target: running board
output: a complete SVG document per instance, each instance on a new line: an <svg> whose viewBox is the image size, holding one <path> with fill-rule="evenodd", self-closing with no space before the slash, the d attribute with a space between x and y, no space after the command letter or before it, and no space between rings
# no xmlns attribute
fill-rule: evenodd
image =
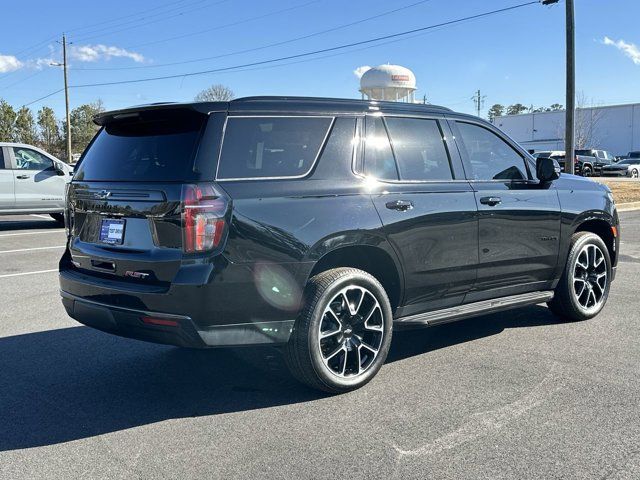
<svg viewBox="0 0 640 480"><path fill-rule="evenodd" d="M402 317L394 319L394 326L412 326L417 325L430 326L459 320L484 314L492 313L513 308L542 303L547 302L553 299L554 295L554 291L541 291L515 295L494 299L481 301L459 306Z"/></svg>

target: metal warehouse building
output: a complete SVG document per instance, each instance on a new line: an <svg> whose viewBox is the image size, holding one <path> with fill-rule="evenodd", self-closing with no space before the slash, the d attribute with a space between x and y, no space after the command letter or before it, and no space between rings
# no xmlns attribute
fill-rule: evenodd
<svg viewBox="0 0 640 480"><path fill-rule="evenodd" d="M623 155L633 150L640 150L640 103L593 107L578 109L576 113L576 142L577 148L596 148L610 151L613 155ZM564 140L565 110L557 111L500 116L492 122L528 150L564 150Z"/></svg>

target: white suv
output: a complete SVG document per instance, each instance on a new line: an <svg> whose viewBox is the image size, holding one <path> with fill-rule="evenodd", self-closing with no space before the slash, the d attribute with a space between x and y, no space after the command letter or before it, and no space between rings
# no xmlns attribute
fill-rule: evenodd
<svg viewBox="0 0 640 480"><path fill-rule="evenodd" d="M49 213L59 224L64 222L63 214L65 199L65 186L70 181L73 171L71 167L44 151L31 145L12 143L0 143L0 215L13 214Z"/></svg>

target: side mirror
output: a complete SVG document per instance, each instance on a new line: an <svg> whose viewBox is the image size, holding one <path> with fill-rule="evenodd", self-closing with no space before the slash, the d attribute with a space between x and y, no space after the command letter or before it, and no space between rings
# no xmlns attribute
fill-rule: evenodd
<svg viewBox="0 0 640 480"><path fill-rule="evenodd" d="M559 178L560 176L561 168L559 164L555 159L543 157L536 158L536 175L538 179L542 182L550 182Z"/></svg>
<svg viewBox="0 0 640 480"><path fill-rule="evenodd" d="M54 163L54 170L55 170L57 175L60 176L64 176L66 173L63 166L60 164L56 162L52 162Z"/></svg>

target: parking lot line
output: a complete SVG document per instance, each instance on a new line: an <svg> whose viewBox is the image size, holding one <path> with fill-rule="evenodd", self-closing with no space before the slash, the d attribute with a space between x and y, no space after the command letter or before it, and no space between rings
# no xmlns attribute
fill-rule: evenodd
<svg viewBox="0 0 640 480"><path fill-rule="evenodd" d="M31 251L42 250L53 249L64 248L65 246L66 245L62 245L58 246L38 247L37 247L21 249L8 250L0 251L0 254L10 253L14 253Z"/></svg>
<svg viewBox="0 0 640 480"><path fill-rule="evenodd" d="M49 270L42 270L38 271L26 272L7 274L0 275L0 278L4 278L20 276L37 274L44 273L58 272L58 269L51 269Z"/></svg>
<svg viewBox="0 0 640 480"><path fill-rule="evenodd" d="M31 214L31 216L45 219L49 220L53 220L52 219L51 217L47 215L35 214Z"/></svg>
<svg viewBox="0 0 640 480"><path fill-rule="evenodd" d="M30 232L10 233L4 234L0 234L0 237L18 236L25 235L35 235L39 234L56 233L60 233L64 231L64 229L50 229L52 230L40 231Z"/></svg>

